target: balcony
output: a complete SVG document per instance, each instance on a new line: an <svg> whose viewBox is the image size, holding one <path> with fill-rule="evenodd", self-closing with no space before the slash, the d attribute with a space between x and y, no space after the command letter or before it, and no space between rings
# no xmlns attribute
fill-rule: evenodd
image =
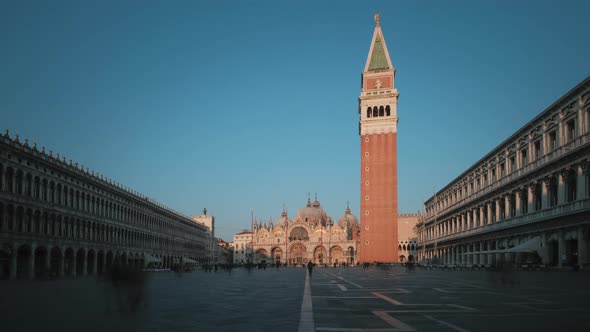
<svg viewBox="0 0 590 332"><path fill-rule="evenodd" d="M582 199L534 212L514 217L497 222L445 235L436 238L428 239L423 242L425 245L443 242L487 233L510 228L529 224L546 220L565 216L577 212L590 211L590 198Z"/></svg>
<svg viewBox="0 0 590 332"><path fill-rule="evenodd" d="M494 191L530 174L534 171L564 156L574 152L583 146L587 145L590 141L590 133L587 133L578 137L574 140L561 146L555 150L544 155L538 159L515 171L485 187L479 190L475 193L452 204L438 212L425 218L424 223L427 224L432 221L467 205L472 202L476 201L481 198Z"/></svg>

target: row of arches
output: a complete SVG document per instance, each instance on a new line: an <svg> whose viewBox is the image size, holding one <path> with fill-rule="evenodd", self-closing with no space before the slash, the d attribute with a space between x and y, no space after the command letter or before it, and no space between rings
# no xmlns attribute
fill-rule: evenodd
<svg viewBox="0 0 590 332"><path fill-rule="evenodd" d="M399 244L398 246L398 250L401 251L414 251L418 249L417 245L413 243L409 244Z"/></svg>
<svg viewBox="0 0 590 332"><path fill-rule="evenodd" d="M49 178L45 175L37 175L16 166L0 164L0 191L4 191L18 195L22 195L41 202L54 204L75 210L87 214L149 229L154 231L170 233L179 236L190 235L204 238L205 229L201 226L187 220L181 220L173 216L167 216L146 207L136 206L128 201L102 191L92 190L88 192L77 185L63 180ZM122 199L126 202L116 202Z"/></svg>
<svg viewBox="0 0 590 332"><path fill-rule="evenodd" d="M493 266L504 263L517 264L542 264L548 266L583 266L590 263L590 227L586 225L577 225L579 226L565 227L557 230L553 229L539 232L532 232L525 235L514 235L495 239L469 242L461 244L427 248L421 255L421 259L434 264L459 265L484 265Z"/></svg>
<svg viewBox="0 0 590 332"><path fill-rule="evenodd" d="M356 253L355 248L351 246L345 249L338 245L330 246L329 253L325 246L316 246L310 253L304 243L294 243L289 248L288 255L285 255L284 248L278 247L273 247L270 251L270 255L266 248L258 248L256 251L257 256L256 257L257 262L261 262L264 261L276 263L278 262L293 265L304 264L310 261L316 264L339 264L343 263L350 264L354 264Z"/></svg>
<svg viewBox="0 0 590 332"><path fill-rule="evenodd" d="M88 242L106 243L128 247L151 248L172 250L177 249L189 249L204 254L205 248L203 244L196 242L176 240L166 235L154 234L149 232L126 228L111 224L106 224L65 214L53 213L38 209L28 208L20 205L6 204L0 201L0 230L6 232L25 233L40 237L50 237L81 240Z"/></svg>
<svg viewBox="0 0 590 332"><path fill-rule="evenodd" d="M437 223L427 227L421 237L421 241L433 239L440 236L444 236L487 225L508 220L512 218L574 202L589 196L590 176L586 173L579 171L577 167L572 166L561 171L535 180L524 186L520 186L483 203L466 209L444 219Z"/></svg>
<svg viewBox="0 0 590 332"><path fill-rule="evenodd" d="M588 184L590 181L590 169L582 163L580 164L573 164L558 172L541 177L527 186L532 188L535 202L535 211L542 208L555 206L559 204L570 202L577 200L579 195L578 190L580 183L584 184L584 192L587 194L590 187ZM428 215L432 215L436 212L440 213L442 211L449 208L474 194L491 186L496 184L496 178L492 176L492 181L488 184L485 180L483 186L479 185L480 181L478 179L475 187L472 182L468 185L467 183L459 189L451 189L440 197L437 201L426 206L426 211ZM547 189L548 200L542 204L542 188ZM562 197L558 194L560 185L564 185L565 193ZM528 193L528 187L517 189ZM504 179L501 176L498 180Z"/></svg>
<svg viewBox="0 0 590 332"><path fill-rule="evenodd" d="M375 106L371 108L372 107L367 107L366 113L366 117L369 118L381 117L386 116L391 116L391 109L389 105L384 106L378 106L380 107Z"/></svg>
<svg viewBox="0 0 590 332"><path fill-rule="evenodd" d="M163 254L134 251L118 251L110 249L86 248L82 247L46 245L35 246L29 243L17 245L4 242L0 248L0 279L44 279L71 276L102 275L110 270L113 266L123 266L138 269L146 267L149 261L146 257L150 256L153 265L162 268L170 268L181 263L184 257L177 255ZM188 257L194 260L204 261L196 257ZM158 261L154 264L154 259Z"/></svg>

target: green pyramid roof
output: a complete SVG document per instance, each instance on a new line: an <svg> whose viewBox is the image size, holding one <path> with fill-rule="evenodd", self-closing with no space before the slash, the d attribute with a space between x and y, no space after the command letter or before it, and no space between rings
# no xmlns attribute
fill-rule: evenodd
<svg viewBox="0 0 590 332"><path fill-rule="evenodd" d="M377 35L374 45L373 51L371 55L371 59L369 65L368 70L387 69L389 68L385 53L385 52L381 38Z"/></svg>

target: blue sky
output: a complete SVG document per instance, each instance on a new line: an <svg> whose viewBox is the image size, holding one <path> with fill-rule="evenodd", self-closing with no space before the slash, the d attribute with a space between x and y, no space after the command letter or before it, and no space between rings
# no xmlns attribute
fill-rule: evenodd
<svg viewBox="0 0 590 332"><path fill-rule="evenodd" d="M316 194L329 215L339 219L349 201L354 214L359 215L360 155L357 112L360 81L374 27L373 14L378 10L392 61L397 70L396 85L400 94L398 113L399 212L417 212L435 188L441 188L590 74L589 1L211 1L0 1L0 126L82 164L185 214L199 214L205 206L217 219L217 234L228 240L241 229L250 227L250 208L259 219L278 218L285 203L291 217L306 201L307 193Z"/></svg>

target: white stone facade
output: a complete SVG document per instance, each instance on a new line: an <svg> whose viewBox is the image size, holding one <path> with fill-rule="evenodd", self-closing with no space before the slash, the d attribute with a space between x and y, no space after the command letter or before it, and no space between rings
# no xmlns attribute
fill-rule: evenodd
<svg viewBox="0 0 590 332"><path fill-rule="evenodd" d="M215 237L215 217L207 214L205 208L202 215L195 215L190 218L195 222L204 225L206 228L206 251L207 263L211 264L216 262L216 249L217 241Z"/></svg>
<svg viewBox="0 0 590 332"><path fill-rule="evenodd" d="M420 220L420 213L414 214L400 214L398 217L398 237L399 245L398 243L399 261L402 262L413 262L417 260L418 249L417 232L416 226Z"/></svg>
<svg viewBox="0 0 590 332"><path fill-rule="evenodd" d="M12 139L7 132L0 138L0 279L95 275L104 273L114 265L133 266L139 268L148 264L166 268L191 260L203 262L205 258L206 243L205 226L192 222L190 218L172 210L140 194L122 186L72 162L66 163L65 158L25 141L21 143L17 136Z"/></svg>
<svg viewBox="0 0 590 332"><path fill-rule="evenodd" d="M419 259L442 264L493 265L503 262L518 263L535 263L552 266L581 266L590 264L589 238L590 204L589 161L590 157L590 78L587 78L450 183L425 202L425 213L418 225L418 234L420 245Z"/></svg>
<svg viewBox="0 0 590 332"><path fill-rule="evenodd" d="M234 235L233 241L230 245L233 249L233 260L234 264L245 264L251 262L252 252L252 232L246 230Z"/></svg>

